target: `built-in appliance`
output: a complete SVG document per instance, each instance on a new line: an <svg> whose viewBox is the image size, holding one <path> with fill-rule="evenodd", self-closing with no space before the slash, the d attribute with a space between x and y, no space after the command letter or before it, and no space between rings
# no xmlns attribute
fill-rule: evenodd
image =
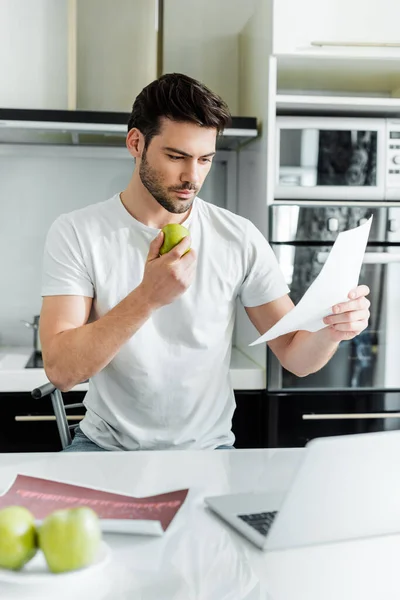
<svg viewBox="0 0 400 600"><path fill-rule="evenodd" d="M400 200L400 119L349 117L292 116L278 116L276 120L276 165L274 199L296 200L371 201L389 201Z"/></svg>
<svg viewBox="0 0 400 600"><path fill-rule="evenodd" d="M313 436L311 430L317 431L316 421L326 421L317 433L350 433L363 430L400 427L400 207L330 206L311 206L279 205L270 208L270 241L290 290L291 297L296 305L320 271L339 232L357 226L373 215L373 221L359 281L370 288L371 314L368 328L351 340L341 342L338 349L326 366L316 373L301 378L284 369L272 352L268 351L267 391L271 400L272 411L270 428L278 424L278 405L281 419L284 414L287 422L304 443ZM294 445L300 443L299 437Z"/></svg>

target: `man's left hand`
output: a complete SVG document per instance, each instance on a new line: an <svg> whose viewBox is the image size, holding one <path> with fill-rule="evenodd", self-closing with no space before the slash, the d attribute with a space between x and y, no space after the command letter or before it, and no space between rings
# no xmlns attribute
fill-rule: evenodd
<svg viewBox="0 0 400 600"><path fill-rule="evenodd" d="M371 302L365 297L370 293L368 286L364 285L360 285L349 293L350 300L336 305L332 307L332 314L323 319L325 324L329 325L328 330L331 337L332 341L339 342L345 340L349 340L360 334L368 326L368 322L370 315L369 307Z"/></svg>

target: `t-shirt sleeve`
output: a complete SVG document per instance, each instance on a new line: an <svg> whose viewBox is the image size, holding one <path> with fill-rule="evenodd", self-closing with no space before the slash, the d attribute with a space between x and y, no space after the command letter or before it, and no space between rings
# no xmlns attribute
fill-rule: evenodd
<svg viewBox="0 0 400 600"><path fill-rule="evenodd" d="M87 268L76 232L72 224L66 216L62 215L51 225L46 239L43 260L41 296L66 295L76 295L94 297L94 286Z"/></svg>
<svg viewBox="0 0 400 600"><path fill-rule="evenodd" d="M246 245L247 257L247 271L243 282L239 290L239 296L244 307L252 307L262 305L277 299L289 293L289 289L285 282L284 277L272 248L259 230L254 226L252 222L248 221L247 224Z"/></svg>

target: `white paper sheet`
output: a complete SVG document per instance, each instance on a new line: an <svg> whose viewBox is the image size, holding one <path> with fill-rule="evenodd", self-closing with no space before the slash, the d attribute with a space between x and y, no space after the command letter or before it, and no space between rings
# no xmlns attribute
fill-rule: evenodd
<svg viewBox="0 0 400 600"><path fill-rule="evenodd" d="M269 341L287 333L299 330L314 332L326 327L322 319L332 313L332 308L335 304L349 300L348 295L351 290L357 286L364 255L372 222L372 216L367 222L360 226L339 234L327 258L322 270L296 306L263 335L249 345L251 346ZM325 256L319 256L323 260Z"/></svg>

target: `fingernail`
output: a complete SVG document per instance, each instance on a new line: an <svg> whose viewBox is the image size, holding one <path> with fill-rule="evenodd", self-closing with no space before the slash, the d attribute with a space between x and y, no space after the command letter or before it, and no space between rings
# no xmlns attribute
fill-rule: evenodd
<svg viewBox="0 0 400 600"><path fill-rule="evenodd" d="M350 298L354 299L356 296L355 292L351 292L349 296Z"/></svg>

